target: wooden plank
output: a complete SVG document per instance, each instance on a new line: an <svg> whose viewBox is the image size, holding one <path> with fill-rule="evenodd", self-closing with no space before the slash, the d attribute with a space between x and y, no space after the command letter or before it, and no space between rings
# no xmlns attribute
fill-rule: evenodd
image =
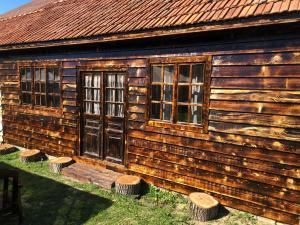
<svg viewBox="0 0 300 225"><path fill-rule="evenodd" d="M148 78L143 78L139 77L137 78L129 78L128 85L131 87L143 87L147 86L148 82Z"/></svg>
<svg viewBox="0 0 300 225"><path fill-rule="evenodd" d="M212 78L211 84L211 88L242 89L267 89L294 90L299 90L300 88L300 79L298 78Z"/></svg>
<svg viewBox="0 0 300 225"><path fill-rule="evenodd" d="M300 116L300 106L299 104L279 103L275 103L253 102L249 102L231 101L227 101L211 100L210 103L210 109L220 110L225 111L246 112L261 113L276 115L285 115L296 116Z"/></svg>
<svg viewBox="0 0 300 225"><path fill-rule="evenodd" d="M160 143L162 142L147 141L142 139L134 138L128 138L129 148L130 151L137 151L142 155L144 151L150 154L151 158L157 151L167 155L169 154L180 155L182 159L175 162L181 163L181 161L196 159L219 163L226 165L252 169L258 171L280 175L289 177L300 178L300 171L298 167L294 166L284 165L272 162L262 161L259 159L254 159L242 157L240 156L223 154L223 153L209 151L196 148L182 147L170 144Z"/></svg>
<svg viewBox="0 0 300 225"><path fill-rule="evenodd" d="M214 66L221 65L278 65L283 64L283 65L287 64L292 65L296 64L300 64L300 53L298 52L284 52L282 53L275 53L253 54L242 54L226 55L214 56L213 59L213 64Z"/></svg>
<svg viewBox="0 0 300 225"><path fill-rule="evenodd" d="M300 65L271 65L269 66L214 66L212 70L212 77L266 77L300 77Z"/></svg>
<svg viewBox="0 0 300 225"><path fill-rule="evenodd" d="M157 169L157 167L154 163L150 166L141 165L136 163L130 163L129 168L131 170L139 173L148 174L152 176L161 178L181 184L201 189L207 191L215 193L233 197L238 199L256 204L274 209L280 208L280 203L285 204L290 204L287 202L283 203L283 201L261 196L261 200L259 201L260 196L258 194L241 189L230 187L224 185L218 184L206 180L200 179L202 180L189 177L173 172L167 170L163 171L161 169ZM295 216L298 215L294 212L288 212ZM280 210L283 214L282 209L287 206L283 206ZM266 206L266 200L270 204ZM274 207L275 203L279 207ZM293 206L299 207L299 205L295 205Z"/></svg>
<svg viewBox="0 0 300 225"><path fill-rule="evenodd" d="M129 77L147 77L149 74L148 67L142 68L134 68L130 67L127 72Z"/></svg>
<svg viewBox="0 0 300 225"><path fill-rule="evenodd" d="M152 174L145 174L141 171L136 170L131 172L131 174L139 175L141 177L146 181L156 186L175 191L185 194L190 194L188 193L195 192L204 191L215 197L221 204L237 209L249 212L258 215L262 216L278 221L291 224L297 224L298 219L297 216L287 213L281 212L281 211L268 208L267 211L265 206L261 206L244 200L234 198L230 196L223 195L204 190L193 186L190 186L172 181L172 178L166 174L160 174L160 176L156 176Z"/></svg>
<svg viewBox="0 0 300 225"><path fill-rule="evenodd" d="M264 126L266 125L274 127L291 128L299 128L300 130L300 117L290 116L273 115L261 114L250 113L238 112L231 112L223 111L211 110L210 112L209 119L213 121L217 121L231 123L240 123L254 125L260 125Z"/></svg>
<svg viewBox="0 0 300 225"><path fill-rule="evenodd" d="M300 197L300 193L299 180L258 171L245 168L237 167L233 165L226 165L219 163L191 158L183 157L179 155L169 154L168 152L154 151L150 149L130 148L128 153L132 155L128 157L137 163L137 159L141 157L145 160L155 160L157 166L162 166L161 169L169 164L169 167L174 167L174 171L179 172L177 168L182 167L180 174L185 175L199 179L213 179L210 181L218 183L218 177L225 179L220 184L241 188L265 195L277 198L284 198L295 203ZM152 163L145 163L145 165L149 165ZM270 189L272 189L272 193L270 193ZM284 191L288 189L291 191ZM293 192L294 190L298 192Z"/></svg>
<svg viewBox="0 0 300 225"><path fill-rule="evenodd" d="M213 89L212 87L211 92L210 99L215 100L226 100L239 101L260 102L269 102L274 103L278 102L285 103L300 103L300 91L290 91L268 90L255 90L251 89L247 90L239 90L217 89Z"/></svg>
<svg viewBox="0 0 300 225"><path fill-rule="evenodd" d="M238 145L229 144L225 142L216 142L204 140L187 138L185 137L177 137L175 139L172 135L166 134L159 134L151 132L140 131L136 130L129 130L129 137L145 139L145 140L175 145L182 147L186 146L187 147L221 153L229 155L234 155L247 158L255 159L289 165L300 166L299 154L290 153L286 152L282 152L271 150L262 149L255 146L254 147L250 147L243 145L238 146ZM222 139L217 137L217 139L222 140ZM298 146L298 152L299 150L299 144Z"/></svg>

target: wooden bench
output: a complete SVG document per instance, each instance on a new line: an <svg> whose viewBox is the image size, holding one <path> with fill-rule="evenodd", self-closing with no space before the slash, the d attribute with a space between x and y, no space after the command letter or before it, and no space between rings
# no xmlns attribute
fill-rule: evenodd
<svg viewBox="0 0 300 225"><path fill-rule="evenodd" d="M22 221L22 214L21 199L21 195L20 190L21 186L19 183L19 172L15 170L5 169L0 169L0 180L2 181L3 185L3 189L0 189L2 193L2 195L0 198L0 216L5 216L13 214L17 214L19 219L19 223L23 222Z"/></svg>

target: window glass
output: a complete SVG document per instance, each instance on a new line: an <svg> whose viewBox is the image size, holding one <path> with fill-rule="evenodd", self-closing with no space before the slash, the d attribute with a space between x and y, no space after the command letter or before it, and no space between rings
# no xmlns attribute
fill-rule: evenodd
<svg viewBox="0 0 300 225"><path fill-rule="evenodd" d="M151 87L150 118L166 121L170 121L174 123L181 123L202 124L203 122L202 116L204 93L204 72L205 65L202 63L176 63L172 64L151 65L151 80L152 82ZM172 112L173 108L175 109L175 113ZM173 96L178 96L175 100Z"/></svg>
<svg viewBox="0 0 300 225"><path fill-rule="evenodd" d="M152 66L152 82L162 82L162 66Z"/></svg>
<svg viewBox="0 0 300 225"><path fill-rule="evenodd" d="M187 83L189 82L190 70L190 65L179 65L179 82L182 83Z"/></svg>

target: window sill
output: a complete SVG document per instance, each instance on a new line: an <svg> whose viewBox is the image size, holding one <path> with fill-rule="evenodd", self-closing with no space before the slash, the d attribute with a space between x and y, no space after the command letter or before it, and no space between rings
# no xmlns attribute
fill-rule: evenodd
<svg viewBox="0 0 300 225"><path fill-rule="evenodd" d="M173 130L178 131L183 131L201 133L207 133L207 131L204 127L203 125L189 124L181 123L173 124L169 122L165 121L161 121L152 120L148 121L147 126L153 127L157 127L165 129Z"/></svg>

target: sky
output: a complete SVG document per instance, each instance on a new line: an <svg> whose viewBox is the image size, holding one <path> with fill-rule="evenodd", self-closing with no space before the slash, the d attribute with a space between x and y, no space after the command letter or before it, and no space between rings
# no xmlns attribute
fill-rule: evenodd
<svg viewBox="0 0 300 225"><path fill-rule="evenodd" d="M11 10L12 9L16 8L31 1L32 0L0 0L0 14L2 14L6 12Z"/></svg>

